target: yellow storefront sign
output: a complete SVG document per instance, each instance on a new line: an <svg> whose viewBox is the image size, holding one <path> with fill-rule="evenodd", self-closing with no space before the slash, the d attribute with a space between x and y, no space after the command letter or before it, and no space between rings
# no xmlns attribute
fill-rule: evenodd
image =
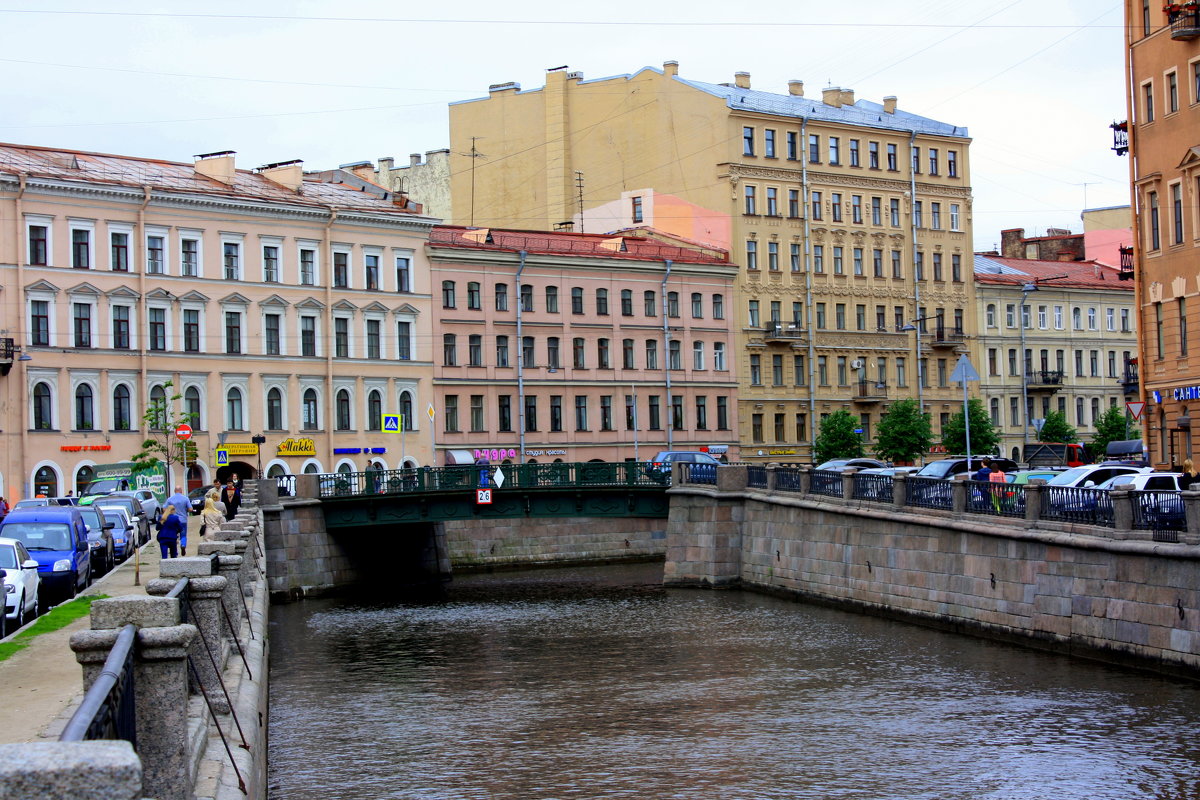
<svg viewBox="0 0 1200 800"><path fill-rule="evenodd" d="M280 456L316 456L315 441L310 438L289 438L279 443L277 454Z"/></svg>
<svg viewBox="0 0 1200 800"><path fill-rule="evenodd" d="M231 456L256 456L259 452L259 445L252 443L226 443L221 447Z"/></svg>

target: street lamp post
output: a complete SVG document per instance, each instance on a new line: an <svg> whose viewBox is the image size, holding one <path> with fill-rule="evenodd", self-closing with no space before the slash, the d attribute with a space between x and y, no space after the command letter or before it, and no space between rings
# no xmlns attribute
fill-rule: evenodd
<svg viewBox="0 0 1200 800"><path fill-rule="evenodd" d="M1028 399L1028 385L1030 360L1027 355L1026 348L1026 339L1027 301L1029 293L1038 290L1036 283L1026 283L1021 286L1022 295L1019 311L1021 379L1022 387L1022 422L1023 436L1022 459L1027 450L1029 442L1028 433L1030 422L1030 411Z"/></svg>
<svg viewBox="0 0 1200 800"><path fill-rule="evenodd" d="M937 319L942 315L933 315L918 318L900 328L901 332L916 331L916 363L918 412L924 415L923 394L923 382L925 377L922 365L921 331L919 327L920 323L933 319Z"/></svg>

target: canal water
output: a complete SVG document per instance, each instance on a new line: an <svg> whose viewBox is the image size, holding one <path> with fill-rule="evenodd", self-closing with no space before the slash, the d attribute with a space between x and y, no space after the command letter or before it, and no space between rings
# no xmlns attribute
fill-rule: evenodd
<svg viewBox="0 0 1200 800"><path fill-rule="evenodd" d="M745 592L662 589L660 564L459 576L444 602L402 603L363 599L312 600L272 608L269 780L272 800L399 798L415 800L540 800L578 798L761 800L766 799L1115 800L1200 798L1200 686L1002 644Z"/></svg>

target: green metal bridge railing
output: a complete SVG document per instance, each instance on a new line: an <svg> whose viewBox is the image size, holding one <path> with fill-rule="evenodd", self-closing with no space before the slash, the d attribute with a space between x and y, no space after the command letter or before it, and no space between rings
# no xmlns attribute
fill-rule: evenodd
<svg viewBox="0 0 1200 800"><path fill-rule="evenodd" d="M631 462L599 462L555 463L431 467L324 474L318 476L319 498L334 499L386 495L425 494L443 492L461 492L479 488L497 488L496 475L497 469L504 475L502 489L571 490L581 488L618 488L665 489L670 483L670 472L648 471L645 463ZM486 481L482 475L485 470L487 474Z"/></svg>

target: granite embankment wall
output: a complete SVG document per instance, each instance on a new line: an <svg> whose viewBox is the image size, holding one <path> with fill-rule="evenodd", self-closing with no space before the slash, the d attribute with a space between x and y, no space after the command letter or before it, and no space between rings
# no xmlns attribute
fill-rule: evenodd
<svg viewBox="0 0 1200 800"><path fill-rule="evenodd" d="M445 523L445 538L450 562L455 570L564 564L605 563L614 561L662 559L666 548L666 520L645 518L539 518L500 520L465 520Z"/></svg>
<svg viewBox="0 0 1200 800"><path fill-rule="evenodd" d="M1081 525L1058 525L906 508L825 497L776 494L764 490L687 486L672 490L665 573L667 585L745 588L787 594L843 607L1186 676L1200 679L1200 546L1113 538L1114 530Z"/></svg>

